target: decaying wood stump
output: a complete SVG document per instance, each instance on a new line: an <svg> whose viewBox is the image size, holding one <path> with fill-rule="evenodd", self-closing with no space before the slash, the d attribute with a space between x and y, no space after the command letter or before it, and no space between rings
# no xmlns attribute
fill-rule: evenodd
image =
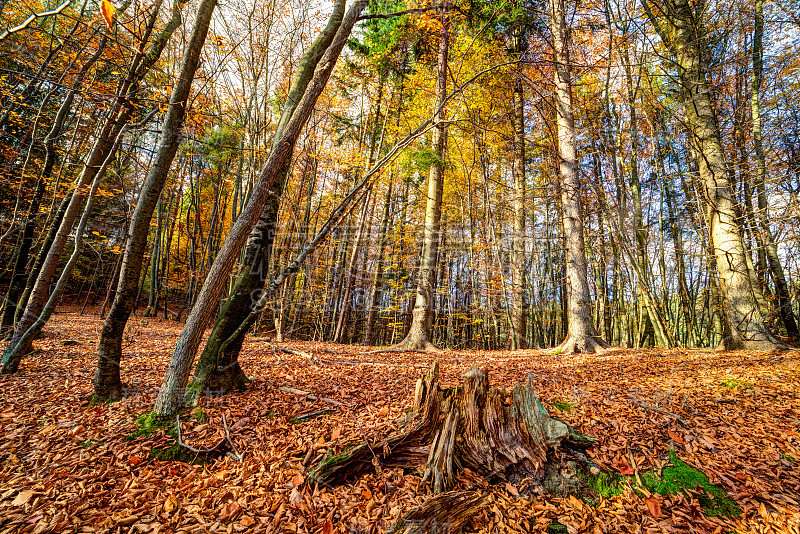
<svg viewBox="0 0 800 534"><path fill-rule="evenodd" d="M454 487L459 470L466 468L481 476L510 475L510 471L535 479L543 477L548 451L565 440L580 447L588 446L594 440L577 432L564 422L550 417L535 393L532 376L509 392L489 386L487 374L474 366L465 374L463 386L446 389L439 388L439 364L437 360L427 374L417 381L414 402L416 422L408 432L390 436L377 445L364 443L323 461L312 470L309 478L321 484L337 484L377 464L375 468L416 467L422 468L423 482L430 481L434 493L446 492Z"/></svg>

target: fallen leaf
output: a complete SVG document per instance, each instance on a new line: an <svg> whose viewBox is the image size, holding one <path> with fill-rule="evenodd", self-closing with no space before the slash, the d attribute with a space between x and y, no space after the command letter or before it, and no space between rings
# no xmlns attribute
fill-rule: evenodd
<svg viewBox="0 0 800 534"><path fill-rule="evenodd" d="M333 430L331 437L331 441L335 441L339 439L341 435L343 430L343 426L340 426Z"/></svg>
<svg viewBox="0 0 800 534"><path fill-rule="evenodd" d="M389 414L389 410L388 406L383 406L378 413L378 416L380 417L384 417Z"/></svg>
<svg viewBox="0 0 800 534"><path fill-rule="evenodd" d="M11 502L12 506L21 506L25 504L29 501L32 496L34 492L31 490L24 490L18 494L16 498Z"/></svg>
<svg viewBox="0 0 800 534"><path fill-rule="evenodd" d="M662 512L659 501L655 496L650 496L644 500L650 513L653 517L657 519L662 516Z"/></svg>
<svg viewBox="0 0 800 534"><path fill-rule="evenodd" d="M255 520L252 518L248 516L244 516L239 519L239 524L245 527L249 527L255 524Z"/></svg>
<svg viewBox="0 0 800 534"><path fill-rule="evenodd" d="M675 432L671 430L668 430L667 432L670 438L676 443L680 445L684 445L685 443L682 437Z"/></svg>
<svg viewBox="0 0 800 534"><path fill-rule="evenodd" d="M169 495L164 503L163 508L166 513L172 513L176 509L178 504L177 499L174 495Z"/></svg>

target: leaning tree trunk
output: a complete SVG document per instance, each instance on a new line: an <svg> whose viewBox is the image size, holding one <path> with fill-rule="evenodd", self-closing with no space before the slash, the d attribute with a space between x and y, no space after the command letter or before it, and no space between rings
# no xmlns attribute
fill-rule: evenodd
<svg viewBox="0 0 800 534"><path fill-rule="evenodd" d="M576 138L571 89L568 35L565 18L564 0L551 0L551 26L553 37L559 159L563 230L565 239L566 276L567 284L567 320L568 330L566 339L554 350L561 353L571 353L575 352L594 353L609 346L598 335L592 322L591 306L580 199L580 182L578 174L576 148Z"/></svg>
<svg viewBox="0 0 800 534"><path fill-rule="evenodd" d="M449 22L444 7L441 14L441 29L438 53L436 102L434 107L437 111L432 139L432 148L434 155L429 174L423 245L411 325L405 339L397 345L404 347L423 350L436 349L431 341L434 311L434 296L439 244L441 236L441 209L443 190L443 171L444 155L447 136L447 126L443 123L446 113L444 107L446 92L447 68L449 45Z"/></svg>
<svg viewBox="0 0 800 534"><path fill-rule="evenodd" d="M445 389L439 388L439 363L437 359L426 375L417 381L414 396L415 423L408 432L393 435L376 444L362 443L342 454L324 459L311 470L307 480L321 484L340 484L376 465L376 469L387 468L417 468L422 474L422 482L430 482L434 493L440 495L425 503L423 510L412 511L404 520L433 518L437 520L459 518L461 506L478 506L483 502L452 491L461 470L469 469L476 475L490 478L496 475L528 477L538 483L544 482L548 453L564 441L580 449L590 446L595 440L578 432L564 422L551 418L535 393L532 376L509 392L504 388L490 387L486 373L473 366L464 376L463 386ZM449 515L443 503L454 506Z"/></svg>
<svg viewBox="0 0 800 534"><path fill-rule="evenodd" d="M689 0L680 0L667 4L665 10L653 11L662 7L643 0L643 6L663 41L674 56L678 65L684 102L693 146L703 187L702 195L707 208L710 242L719 276L721 299L729 334L723 337L722 345L727 349L771 350L786 347L768 328L754 293L755 280L751 278L741 229L735 208L733 191L722 147L721 134L706 74L706 68L701 49L705 33L701 17Z"/></svg>
<svg viewBox="0 0 800 534"><path fill-rule="evenodd" d="M366 0L357 0L343 18L330 45L323 55L295 111L288 120L284 130L274 147L253 189L253 194L223 243L207 275L192 311L179 338L157 398L154 410L158 416L173 415L183 400L179 393L187 384L192 363L200 345L203 332L210 322L231 270L239 254L267 201L272 184L291 155L294 144L309 117L318 98L324 89L342 50L358 17L367 4Z"/></svg>
<svg viewBox="0 0 800 534"><path fill-rule="evenodd" d="M94 387L95 401L119 399L123 393L119 370L124 330L136 300L139 279L152 216L160 197L171 165L180 143L187 102L194 77L199 64L200 53L206 38L216 0L203 0L198 7L193 29L184 53L183 64L170 98L170 103L164 122L156 156L140 195L130 223L117 289L111 308L103 324L99 345Z"/></svg>
<svg viewBox="0 0 800 534"><path fill-rule="evenodd" d="M277 226L280 201L291 170L291 154L289 154L271 185L269 196L246 242L243 266L239 272L234 286L224 304L196 366L188 392L188 401L195 401L203 390L228 391L245 386L249 381L239 364L238 358L246 333L245 329L220 352L221 345L238 330L258 299L266 283ZM273 147L278 142L302 98L323 55L330 46L342 21L345 6L344 2L337 2L327 25L304 55L294 77L284 110L273 138Z"/></svg>

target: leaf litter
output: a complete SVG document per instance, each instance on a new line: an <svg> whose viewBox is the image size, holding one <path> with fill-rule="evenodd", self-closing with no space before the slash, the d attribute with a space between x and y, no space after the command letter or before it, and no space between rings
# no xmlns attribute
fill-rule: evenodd
<svg viewBox="0 0 800 534"><path fill-rule="evenodd" d="M221 415L225 414L242 461L225 456L204 463L164 460L152 452L174 445L174 439L162 429L143 434L137 421L150 409L181 327L173 322L133 317L122 364L127 393L121 402L97 406L89 405L100 323L97 316L63 313L55 316L16 375L0 377L4 397L0 405L0 532L41 533L113 532L172 533L237 532L368 533L388 531L396 519L431 496L416 472L381 468L341 486L323 487L305 481L308 467L367 439L373 445L408 423L416 378L438 357L443 385L457 385L472 364L487 370L492 381L510 388L533 372L538 393L551 413L599 440L587 453L591 463L617 477L619 491L590 498L533 496L506 480L495 484L464 471L456 489L477 491L489 497L489 505L466 525L466 532L546 532L557 524L568 532L797 533L800 528L800 411L799 354L791 352L721 352L710 350L617 349L603 355L553 355L538 351L446 351L439 354L380 352L365 347L294 341L283 343L301 353L276 351L255 339L245 343L240 362L253 381L246 390L221 397L209 395L181 421L183 441L198 449L211 447L225 436ZM716 498L701 486L664 495L649 491L641 481L648 473L674 469L671 457L701 472L742 509L738 517L714 516L702 506Z"/></svg>

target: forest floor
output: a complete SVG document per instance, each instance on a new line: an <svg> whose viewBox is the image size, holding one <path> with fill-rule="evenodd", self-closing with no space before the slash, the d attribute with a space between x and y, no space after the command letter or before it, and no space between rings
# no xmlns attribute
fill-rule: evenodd
<svg viewBox="0 0 800 534"><path fill-rule="evenodd" d="M279 344L313 354L316 360L276 351L258 336L246 342L241 358L243 370L254 379L246 391L207 401L183 422L183 441L197 447L209 447L224 435L222 416L241 427L232 437L244 461L225 456L202 465L154 458L154 450L173 441L161 431L142 436L136 420L150 409L181 325L171 322L135 317L130 322L122 374L130 388L124 401L95 407L89 405L100 325L98 315L56 314L15 376L0 376L0 532L281 532L340 533L383 532L401 515L430 496L416 473L386 469L380 477L373 470L345 485L328 488L303 483L308 467L330 450L338 451L349 442L376 442L399 428L412 402L415 380L439 357L443 385L457 385L472 364L488 371L490 383L511 388L533 372L539 394L550 412L600 440L587 453L602 468L616 473L619 491L583 498L530 495L510 482L490 483L477 477L463 476L459 486L490 494L491 505L468 524L467 532L556 532L555 523L565 532L797 532L800 528L800 352L719 352L711 350L616 350L601 356L548 355L540 351L450 351L439 354L367 352L365 347L291 341ZM714 516L701 504L715 497L700 487L665 495L648 492L636 480L650 470L668 469L676 458L704 473L742 509L738 517ZM319 401L277 389L281 386L313 393ZM332 408L331 412L299 422L297 416Z"/></svg>

